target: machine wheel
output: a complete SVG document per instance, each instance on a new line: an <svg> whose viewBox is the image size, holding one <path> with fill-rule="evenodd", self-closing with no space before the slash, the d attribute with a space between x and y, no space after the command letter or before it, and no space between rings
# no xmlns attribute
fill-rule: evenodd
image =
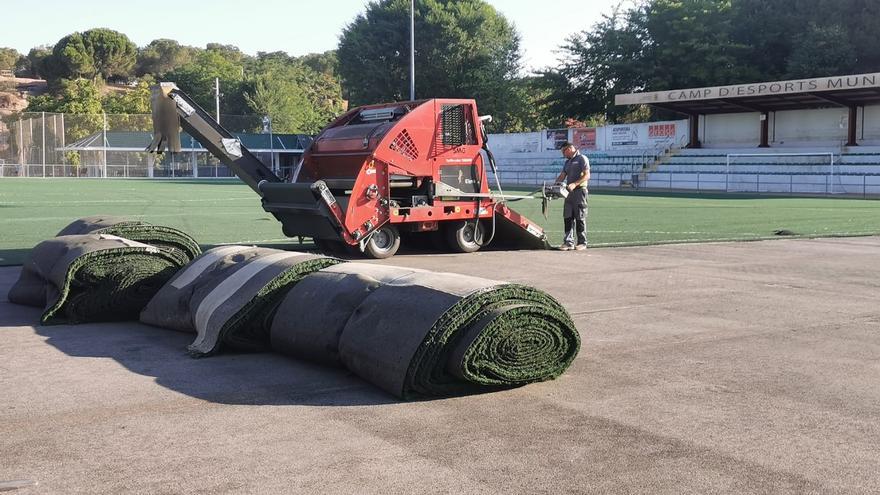
<svg viewBox="0 0 880 495"><path fill-rule="evenodd" d="M376 259L384 259L393 256L398 250L401 244L400 235L396 227L390 224L386 224L375 231L370 237L365 246L364 252L368 257Z"/></svg>
<svg viewBox="0 0 880 495"><path fill-rule="evenodd" d="M449 246L454 252L469 253L477 251L482 247L484 229L478 226L477 221L463 221L451 223L447 226L446 231L447 241Z"/></svg>

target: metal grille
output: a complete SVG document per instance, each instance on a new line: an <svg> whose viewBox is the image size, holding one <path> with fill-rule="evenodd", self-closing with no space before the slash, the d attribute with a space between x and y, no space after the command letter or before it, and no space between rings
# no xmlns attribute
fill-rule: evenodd
<svg viewBox="0 0 880 495"><path fill-rule="evenodd" d="M464 105L442 105L441 114L442 136L442 144L445 146L459 146L467 143L467 134L465 110Z"/></svg>
<svg viewBox="0 0 880 495"><path fill-rule="evenodd" d="M390 149L396 151L410 160L416 160L419 155L418 150L406 129L404 129L397 135L390 145Z"/></svg>

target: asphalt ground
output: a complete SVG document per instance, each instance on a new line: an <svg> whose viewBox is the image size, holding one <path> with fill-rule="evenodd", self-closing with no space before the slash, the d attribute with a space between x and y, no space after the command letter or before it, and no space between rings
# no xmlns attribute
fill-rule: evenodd
<svg viewBox="0 0 880 495"><path fill-rule="evenodd" d="M20 481L18 493L356 493L360 494L433 493L876 493L880 484L880 307L880 236L652 246L568 252L483 252L470 255L402 255L381 262L532 284L553 294L570 310L584 341L581 352L567 373L557 380L497 393L410 403L399 402L349 373L269 354L227 354L205 359L191 359L183 351L193 336L131 323L35 327L40 310L9 304L5 296L20 268L0 267L0 481Z"/></svg>

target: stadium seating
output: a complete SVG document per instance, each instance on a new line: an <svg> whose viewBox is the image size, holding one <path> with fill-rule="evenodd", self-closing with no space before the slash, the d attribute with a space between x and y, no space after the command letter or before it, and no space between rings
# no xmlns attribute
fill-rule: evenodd
<svg viewBox="0 0 880 495"><path fill-rule="evenodd" d="M659 164L654 170L646 173L641 186L648 188L711 191L778 193L819 193L880 194L880 147L838 148L785 148L777 147L768 149L744 148L718 149L685 149ZM834 158L833 171L830 163L830 157L822 154L832 154ZM741 154L758 155L754 156L736 156ZM732 164L728 168L728 155Z"/></svg>
<svg viewBox="0 0 880 495"><path fill-rule="evenodd" d="M658 156L652 151L616 151L587 153L591 166L590 187L619 188L673 189L680 190L811 194L840 193L866 195L880 195L880 146L843 147L712 148L679 150L668 156ZM536 186L555 180L564 162L563 158L544 154L526 157L521 154L497 157L502 185ZM829 154L833 155L835 165L832 169ZM756 156L735 156L740 154L760 155ZM728 171L728 155L732 164Z"/></svg>

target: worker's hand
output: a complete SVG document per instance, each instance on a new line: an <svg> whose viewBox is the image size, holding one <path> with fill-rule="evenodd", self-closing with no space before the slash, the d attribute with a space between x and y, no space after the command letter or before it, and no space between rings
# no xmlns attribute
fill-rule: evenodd
<svg viewBox="0 0 880 495"><path fill-rule="evenodd" d="M569 192L573 191L576 187L576 184L574 183L570 183L566 186Z"/></svg>

